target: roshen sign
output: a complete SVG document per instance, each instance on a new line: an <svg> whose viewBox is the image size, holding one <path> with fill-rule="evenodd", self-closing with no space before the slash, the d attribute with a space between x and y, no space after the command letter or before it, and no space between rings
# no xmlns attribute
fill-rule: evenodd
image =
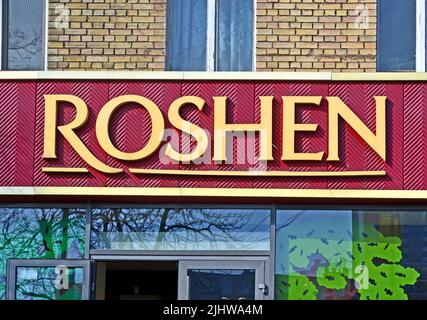
<svg viewBox="0 0 427 320"><path fill-rule="evenodd" d="M153 156L162 144L165 128L165 118L159 107L151 100L139 95L124 95L111 100L103 106L97 117L95 130L98 143L107 154L119 160L132 162ZM328 136L328 150L312 153L296 153L295 136L297 132L315 132L318 128L318 124L296 123L296 108L301 105L320 107L323 96L282 96L283 111L281 161L340 161L339 152L339 120L345 121L382 160L386 161L386 96L375 96L376 128L374 133L339 97L325 97L328 103L328 124L326 129ZM57 137L58 131L85 162L98 171L109 174L123 173L123 169L111 167L96 157L88 148L75 131L86 124L90 110L83 100L73 95L45 95L44 159L57 159ZM214 96L213 101L214 109L212 121L214 125L212 161L218 162L227 161L227 134L239 132L255 132L259 134L260 150L259 161L273 161L273 96L260 96L260 123L245 124L228 123L226 118L227 110L227 96ZM129 103L137 104L148 112L152 125L151 135L144 147L135 152L127 152L120 150L114 145L110 136L111 118L115 111ZM197 125L186 120L181 115L181 111L184 106L191 105L202 112L206 102L198 96L183 96L172 102L168 110L168 120L174 128L192 137L196 142L196 147L187 153L175 149L169 142L166 146L166 155L175 161L182 162L194 161L205 154L209 146L209 137L206 131ZM149 170L129 168L130 172L137 174L182 174L186 175L269 176L378 176L385 175L385 171L319 172L303 172L271 171L256 172L252 171L216 171ZM67 102L74 106L76 113L75 118L69 123L58 126L57 121L58 110L61 102ZM84 168L60 168L44 167L43 172L89 172Z"/></svg>

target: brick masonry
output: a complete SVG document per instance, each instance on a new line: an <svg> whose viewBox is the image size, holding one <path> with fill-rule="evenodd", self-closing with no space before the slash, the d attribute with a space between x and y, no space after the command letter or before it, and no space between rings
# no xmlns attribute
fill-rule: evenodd
<svg viewBox="0 0 427 320"><path fill-rule="evenodd" d="M376 68L376 0L257 0L256 17L256 71L323 71L374 72ZM49 70L133 70L164 71L165 50L166 0L49 0L49 25L48 66ZM68 21L61 19L61 13L68 11L70 15Z"/></svg>
<svg viewBox="0 0 427 320"><path fill-rule="evenodd" d="M375 72L376 68L376 0L257 0L257 71L358 71Z"/></svg>
<svg viewBox="0 0 427 320"><path fill-rule="evenodd" d="M139 70L160 71L164 70L166 0L49 0L49 32L48 55L48 70ZM68 22L64 17L69 13Z"/></svg>

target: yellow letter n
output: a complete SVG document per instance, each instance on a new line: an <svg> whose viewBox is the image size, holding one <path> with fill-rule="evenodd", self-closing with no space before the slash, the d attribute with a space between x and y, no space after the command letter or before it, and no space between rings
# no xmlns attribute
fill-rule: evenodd
<svg viewBox="0 0 427 320"><path fill-rule="evenodd" d="M355 132L385 161L386 159L386 103L387 97L383 96L375 96L376 108L376 133L374 134L350 109L339 97L327 97L329 104L329 110L328 115L329 119L328 132L328 161L339 161L339 116L356 131Z"/></svg>

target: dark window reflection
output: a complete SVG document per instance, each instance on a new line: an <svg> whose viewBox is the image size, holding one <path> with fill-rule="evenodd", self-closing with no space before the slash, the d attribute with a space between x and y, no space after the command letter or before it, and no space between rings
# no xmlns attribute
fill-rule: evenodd
<svg viewBox="0 0 427 320"><path fill-rule="evenodd" d="M7 259L28 259L32 258L49 259L79 259L84 257L85 237L86 210L82 209L70 209L48 208L44 209L32 208L0 208L0 300L5 298L6 274L6 269Z"/></svg>
<svg viewBox="0 0 427 320"><path fill-rule="evenodd" d="M189 283L189 300L255 300L255 270L223 269L193 269L188 271Z"/></svg>
<svg viewBox="0 0 427 320"><path fill-rule="evenodd" d="M378 0L378 7L377 42L377 71L415 71L416 63L416 6L416 1L398 0Z"/></svg>
<svg viewBox="0 0 427 320"><path fill-rule="evenodd" d="M276 247L276 299L294 299L299 300L332 299L390 300L427 299L427 254L425 250L427 246L427 213L423 211L357 211L331 210L327 211L305 210L280 210L277 214Z"/></svg>
<svg viewBox="0 0 427 320"><path fill-rule="evenodd" d="M270 221L270 210L206 209L136 208L132 209L110 208L108 209L94 209L92 219L91 247L95 249L136 250L269 250L270 237L269 233Z"/></svg>
<svg viewBox="0 0 427 320"><path fill-rule="evenodd" d="M11 70L40 70L44 69L44 24L45 0L9 0L5 2L7 13L6 17L7 37L7 51L3 53L5 54L5 68Z"/></svg>
<svg viewBox="0 0 427 320"><path fill-rule="evenodd" d="M167 5L167 36L166 69L173 71L204 71L207 67L208 27L207 21L208 17L208 4L208 0L184 0L176 1L168 0ZM253 49L253 23L254 8L252 0L216 0L215 17L215 30L209 31L215 33L214 57L209 57L215 59L215 71L252 71Z"/></svg>
<svg viewBox="0 0 427 320"><path fill-rule="evenodd" d="M216 38L217 42L216 49L216 71L252 71L253 41L253 13L254 9L252 0L219 0L217 3L217 29Z"/></svg>
<svg viewBox="0 0 427 320"><path fill-rule="evenodd" d="M207 32L207 0L182 0L178 1L168 1L167 32L168 38L166 58L166 69L172 71L202 71L206 70L206 54Z"/></svg>

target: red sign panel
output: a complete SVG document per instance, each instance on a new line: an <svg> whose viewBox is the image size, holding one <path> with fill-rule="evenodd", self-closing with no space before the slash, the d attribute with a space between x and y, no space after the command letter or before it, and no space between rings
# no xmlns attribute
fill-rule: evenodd
<svg viewBox="0 0 427 320"><path fill-rule="evenodd" d="M2 80L0 84L0 186L57 186L179 188L348 189L384 190L427 190L427 85L420 82L383 82L273 81L98 81ZM209 157L200 163L179 163L166 160L159 155L169 142L177 151L185 149L179 141L164 141L156 151L144 159L128 161L118 159L108 154L100 144L96 131L96 121L101 110L111 99L126 95L142 96L152 101L161 110L166 128L182 137L182 133L171 124L167 114L171 105L179 97L194 96L203 99L205 104L202 110L190 105L181 108L181 117L203 129L214 137L214 97L227 97L227 124L257 124L261 122L260 97L274 97L272 119L272 146L273 158L260 167L253 159L260 149L260 135L245 135L231 140L231 157L228 163L217 163ZM90 166L77 152L58 130L56 137L56 159L43 157L45 152L45 95L72 95L84 101L88 109L88 119L74 132L95 158L110 167L122 169L120 173L104 173ZM337 97L375 134L377 117L375 97L387 97L386 118L386 154L385 161L346 121L339 121L339 161L328 161L328 97ZM125 153L137 152L148 143L154 125L146 109L135 103L128 103L114 111L109 122L109 135L115 147ZM317 124L316 130L295 132L295 152L312 153L324 152L325 156L320 161L282 160L283 149L286 138L283 133L284 117L288 116L283 110L283 97L317 96L322 97L320 105L301 105L296 108L295 124ZM76 115L76 108L72 103L60 102L57 109L57 126L71 123ZM213 154L214 142L210 141L208 153ZM190 151L196 147L193 140L189 145ZM61 172L61 168L68 168L70 172ZM72 168L87 170L72 172ZM245 152L240 153L242 144Z"/></svg>

